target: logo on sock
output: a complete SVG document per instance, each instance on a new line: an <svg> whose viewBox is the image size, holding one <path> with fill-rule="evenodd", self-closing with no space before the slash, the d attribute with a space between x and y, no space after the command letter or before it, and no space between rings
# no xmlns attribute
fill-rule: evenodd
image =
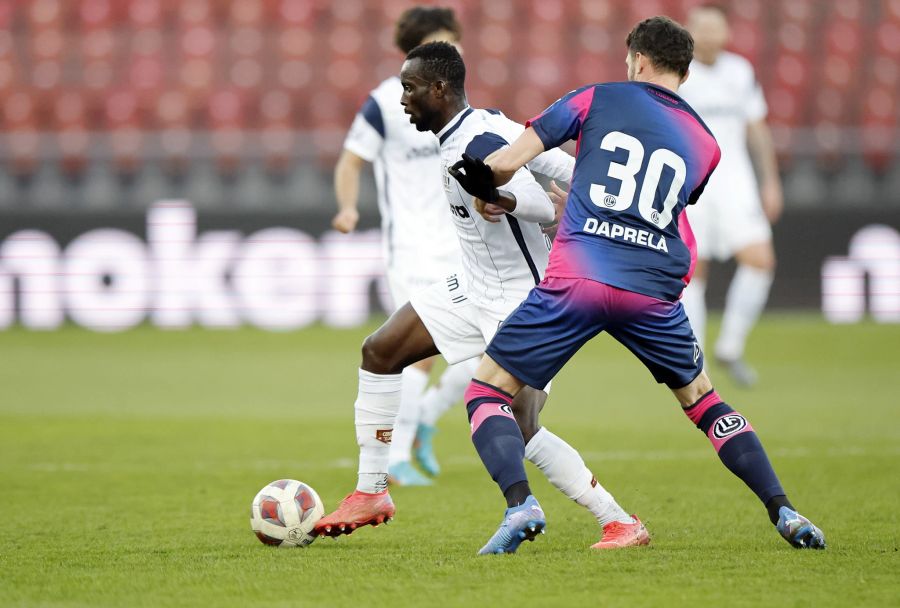
<svg viewBox="0 0 900 608"><path fill-rule="evenodd" d="M392 429L378 429L375 433L375 438L379 441L386 444L391 444L392 438Z"/></svg>
<svg viewBox="0 0 900 608"><path fill-rule="evenodd" d="M721 440L733 435L741 431L747 426L747 422L745 418L739 414L734 413L732 414L727 414L721 417L714 423L713 430L713 436L717 439Z"/></svg>

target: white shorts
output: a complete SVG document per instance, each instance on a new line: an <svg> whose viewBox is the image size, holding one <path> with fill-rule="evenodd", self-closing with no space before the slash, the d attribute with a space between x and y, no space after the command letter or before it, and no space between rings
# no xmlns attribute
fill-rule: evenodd
<svg viewBox="0 0 900 608"><path fill-rule="evenodd" d="M755 179L733 173L715 182L711 181L697 203L686 208L687 216L697 243L698 258L703 259L727 260L740 250L752 244L768 242L772 239L771 227L762 209Z"/></svg>
<svg viewBox="0 0 900 608"><path fill-rule="evenodd" d="M392 265L387 269L386 274L389 288L395 311L411 300L412 293L426 289L435 283L444 280L447 276L456 272L455 266L445 263L427 264L412 264Z"/></svg>
<svg viewBox="0 0 900 608"><path fill-rule="evenodd" d="M467 296L465 283L459 279L461 275L453 274L443 280L413 294L410 303L424 324L438 349L449 365L482 355L503 321L516 309L528 294L521 294L521 299L507 299L492 302L490 307L478 305ZM549 394L552 382L542 389Z"/></svg>

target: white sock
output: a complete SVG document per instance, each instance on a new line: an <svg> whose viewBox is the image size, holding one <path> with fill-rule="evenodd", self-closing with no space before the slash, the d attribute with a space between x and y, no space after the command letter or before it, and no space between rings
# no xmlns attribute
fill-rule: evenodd
<svg viewBox="0 0 900 608"><path fill-rule="evenodd" d="M740 265L736 271L728 290L720 333L715 348L717 357L729 361L742 358L748 335L758 319L765 306L773 279L773 273L746 265Z"/></svg>
<svg viewBox="0 0 900 608"><path fill-rule="evenodd" d="M526 445L525 457L542 471L550 482L569 498L588 509L602 526L614 521L631 524L633 520L617 503L610 493L605 490L585 464L579 453L570 445L544 427L539 430Z"/></svg>
<svg viewBox="0 0 900 608"><path fill-rule="evenodd" d="M420 369L408 365L402 372L402 384L399 413L395 422L389 454L389 465L410 461L412 449L420 416L423 394L428 383L429 375Z"/></svg>
<svg viewBox="0 0 900 608"><path fill-rule="evenodd" d="M428 389L423 399L420 422L425 425L434 426L443 414L457 402L461 400L466 389L475 373L480 362L480 356L448 366L442 375L437 386Z"/></svg>
<svg viewBox="0 0 900 608"><path fill-rule="evenodd" d="M689 320L700 348L704 349L706 323L707 321L707 311L705 298L706 284L706 280L694 277L690 282L684 291L681 301Z"/></svg>
<svg viewBox="0 0 900 608"><path fill-rule="evenodd" d="M357 441L360 449L357 490L369 493L383 492L387 487L388 459L394 423L400 407L401 387L401 374L384 375L374 374L360 369L358 396L354 405Z"/></svg>

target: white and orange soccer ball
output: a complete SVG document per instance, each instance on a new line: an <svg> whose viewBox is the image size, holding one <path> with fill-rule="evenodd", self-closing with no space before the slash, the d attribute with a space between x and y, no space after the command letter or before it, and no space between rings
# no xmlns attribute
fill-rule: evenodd
<svg viewBox="0 0 900 608"><path fill-rule="evenodd" d="M316 539L312 529L324 513L324 506L320 498L313 488L297 480L283 479L268 484L255 496L251 508L251 528L263 544L284 547L306 547Z"/></svg>

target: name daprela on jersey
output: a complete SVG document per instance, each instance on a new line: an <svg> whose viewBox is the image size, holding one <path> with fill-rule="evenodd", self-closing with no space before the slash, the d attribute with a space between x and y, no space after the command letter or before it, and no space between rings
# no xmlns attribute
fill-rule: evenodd
<svg viewBox="0 0 900 608"><path fill-rule="evenodd" d="M623 226L615 223L591 217L586 220L582 229L584 233L600 236L610 239L632 243L668 253L667 243L664 236L651 232Z"/></svg>

